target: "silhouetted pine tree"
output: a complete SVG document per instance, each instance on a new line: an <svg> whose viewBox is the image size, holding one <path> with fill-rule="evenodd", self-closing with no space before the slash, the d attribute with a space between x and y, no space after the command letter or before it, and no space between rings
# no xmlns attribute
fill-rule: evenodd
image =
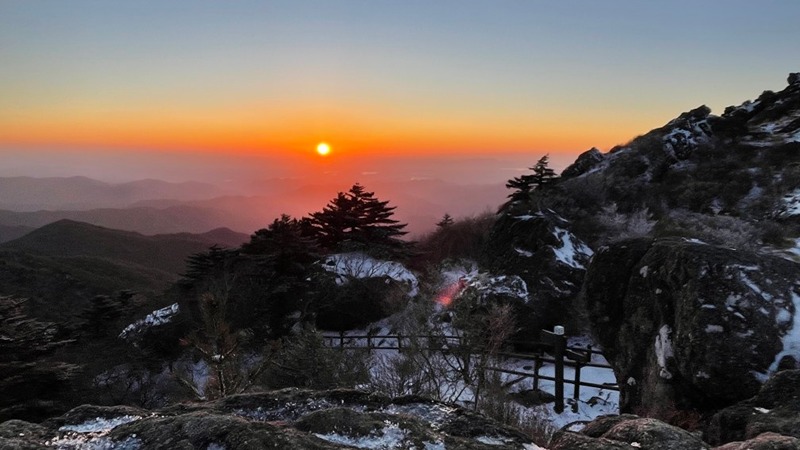
<svg viewBox="0 0 800 450"><path fill-rule="evenodd" d="M453 224L454 222L453 218L447 213L445 213L441 221L437 222L436 226L440 228L444 228L449 226Z"/></svg>
<svg viewBox="0 0 800 450"><path fill-rule="evenodd" d="M307 221L307 231L326 251L364 251L378 256L393 257L407 257L410 251L410 243L399 239L408 233L403 229L407 226L392 218L395 208L388 206L388 201L381 201L374 197L374 193L366 191L360 184L354 184L347 193L340 192L322 211L311 214Z"/></svg>
<svg viewBox="0 0 800 450"><path fill-rule="evenodd" d="M531 194L534 190L546 188L555 182L558 178L554 170L549 167L549 156L545 155L530 169L533 173L513 178L506 183L506 187L515 191L508 195L509 199L501 208L501 210L507 209L511 204L528 203L531 198Z"/></svg>

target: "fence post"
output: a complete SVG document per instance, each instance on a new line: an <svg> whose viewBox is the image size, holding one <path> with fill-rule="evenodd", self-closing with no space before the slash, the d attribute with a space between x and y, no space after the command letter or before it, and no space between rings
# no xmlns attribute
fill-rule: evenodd
<svg viewBox="0 0 800 450"><path fill-rule="evenodd" d="M403 334L399 333L397 335L397 341L398 351L402 351L403 349L402 339L402 335Z"/></svg>
<svg viewBox="0 0 800 450"><path fill-rule="evenodd" d="M553 332L544 330L540 333L542 342L553 347L553 353L555 369L555 400L554 411L559 414L563 412L564 408L564 359L566 351L566 339L563 326L555 326Z"/></svg>
<svg viewBox="0 0 800 450"><path fill-rule="evenodd" d="M577 413L578 409L578 405L580 398L580 389L581 371L582 365L579 361L575 363L574 388L573 396L574 402L572 406L572 411Z"/></svg>
<svg viewBox="0 0 800 450"><path fill-rule="evenodd" d="M541 368L542 364L541 359L541 357L539 354L535 355L534 364L533 389L538 391L539 387L539 372Z"/></svg>
<svg viewBox="0 0 800 450"><path fill-rule="evenodd" d="M340 343L340 349L343 350L344 348L344 331L340 331L339 333Z"/></svg>

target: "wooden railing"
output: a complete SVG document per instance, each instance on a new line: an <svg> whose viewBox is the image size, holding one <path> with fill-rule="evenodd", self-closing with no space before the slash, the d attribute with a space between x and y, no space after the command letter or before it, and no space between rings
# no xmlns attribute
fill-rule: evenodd
<svg viewBox="0 0 800 450"><path fill-rule="evenodd" d="M598 384L581 380L581 370L584 366L612 370L610 365L592 361L592 355L599 353L590 346L584 347L568 346L566 336L543 330L537 342L526 342L530 347L548 349L548 353L541 352L496 352L494 356L530 361L533 368L529 371L515 370L499 367L488 367L489 370L525 378L532 378L533 389L538 391L540 380L553 381L555 385L555 402L554 409L558 414L564 410L564 384L571 384L573 388L572 398L573 398L572 410L577 411L581 386L616 391L620 391L617 384ZM402 351L413 346L418 349L432 351L449 352L461 345L462 336L453 335L379 335L375 334L355 335L347 335L340 333L335 335L327 334L323 336L327 346L344 349L389 350ZM555 369L554 377L539 373L545 363L553 364ZM569 379L564 377L564 366L574 367L574 379ZM418 342L435 342L447 344L420 348Z"/></svg>

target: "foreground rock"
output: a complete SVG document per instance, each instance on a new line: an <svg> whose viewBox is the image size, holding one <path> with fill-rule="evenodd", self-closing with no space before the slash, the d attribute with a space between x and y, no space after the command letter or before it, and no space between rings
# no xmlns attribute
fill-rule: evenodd
<svg viewBox="0 0 800 450"><path fill-rule="evenodd" d="M630 450L634 448L645 450L707 450L711 448L694 434L682 429L667 424L655 419L642 418L631 415L601 417L592 422L579 432L574 432L566 430L559 431L554 437L549 447L550 450L612 450L623 449Z"/></svg>
<svg viewBox="0 0 800 450"><path fill-rule="evenodd" d="M134 408L82 406L40 425L19 421L10 421L0 424L0 449L76 448L89 449L260 449L264 448L303 449L371 448L390 449L434 449L447 448L470 449L522 449L531 442L521 433L466 410L425 399L410 397L392 399L377 395L348 390L314 391L290 389L263 393L234 396L214 402L178 405L157 411L148 411Z"/></svg>
<svg viewBox="0 0 800 450"><path fill-rule="evenodd" d="M643 413L653 417L667 417L676 410L712 411L756 395L764 381L779 368L795 367L800 356L800 323L797 309L800 302L800 265L786 260L704 244L695 240L673 239L657 240L642 239L622 242L597 252L588 271L584 286L585 300L594 331L621 385L621 411Z"/></svg>
<svg viewBox="0 0 800 450"><path fill-rule="evenodd" d="M778 373L767 382L756 396L720 411L713 416L706 432L706 440L717 445L734 441L755 440L762 444L759 448L800 448L800 387L800 370L786 370ZM768 447L763 443L768 442L780 442L793 446L780 446ZM727 450L734 450L739 448L732 444L723 447ZM755 445L740 447L757 449ZM780 438L776 435L785 435Z"/></svg>

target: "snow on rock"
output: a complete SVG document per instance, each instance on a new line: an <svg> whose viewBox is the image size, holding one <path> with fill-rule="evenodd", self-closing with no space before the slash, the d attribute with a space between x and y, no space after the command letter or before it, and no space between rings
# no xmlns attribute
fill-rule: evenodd
<svg viewBox="0 0 800 450"><path fill-rule="evenodd" d="M800 216L800 188L798 188L786 194L781 200L775 214L777 217L786 218Z"/></svg>
<svg viewBox="0 0 800 450"><path fill-rule="evenodd" d="M683 160L687 159L694 149L699 145L707 142L712 134L711 128L707 120L710 113L710 109L704 106L683 114L666 125L672 129L663 137L664 148L667 153L678 160Z"/></svg>
<svg viewBox="0 0 800 450"><path fill-rule="evenodd" d="M592 256L593 252L590 248L571 233L563 228L555 227L554 232L562 246L553 248L556 260L568 266L578 269L585 269L584 265L580 262L581 257L588 258Z"/></svg>
<svg viewBox="0 0 800 450"><path fill-rule="evenodd" d="M144 318L129 325L119 334L119 338L127 340L132 339L136 337L146 330L152 327L162 325L171 322L172 318L180 311L178 303L171 304L173 305L153 311Z"/></svg>
<svg viewBox="0 0 800 450"><path fill-rule="evenodd" d="M142 416L125 415L108 419L99 417L79 424L65 425L59 428L59 436L45 442L45 445L64 450L105 450L109 449L122 450L136 450L142 448L142 442L132 435L121 441L114 441L108 437L110 431L119 426L142 419Z"/></svg>
<svg viewBox="0 0 800 450"><path fill-rule="evenodd" d="M794 311L792 326L782 338L783 350L778 353L769 369L769 373L771 374L776 372L780 363L783 358L788 356L793 357L796 361L800 361L800 295L793 292L791 294Z"/></svg>
<svg viewBox="0 0 800 450"><path fill-rule="evenodd" d="M65 425L59 428L59 431L70 431L80 433L90 433L107 432L121 425L141 419L141 416L127 415L109 419L101 418L99 417L79 424L69 425Z"/></svg>
<svg viewBox="0 0 800 450"><path fill-rule="evenodd" d="M409 288L408 297L415 297L419 292L419 285L417 277L403 265L397 262L380 260L371 257L362 253L333 254L324 259L322 266L325 270L337 274L337 284L345 284L349 278L361 279L365 278L388 277L398 282L407 284Z"/></svg>
<svg viewBox="0 0 800 450"><path fill-rule="evenodd" d="M670 338L672 331L668 325L663 325L660 329L658 334L655 339L655 345L654 343L655 352L660 369L659 376L665 379L672 379L672 374L667 369L667 359L674 356L672 345Z"/></svg>
<svg viewBox="0 0 800 450"><path fill-rule="evenodd" d="M401 428L396 424L386 420L384 427L378 432L374 432L366 436L352 436L336 433L331 433L323 434L315 433L314 435L324 440L337 444L345 445L357 448L368 449L402 449L409 448L409 443L406 439L408 436L408 431Z"/></svg>
<svg viewBox="0 0 800 450"><path fill-rule="evenodd" d="M529 300L529 294L527 285L523 279L518 276L514 275L509 276L505 275L497 276L492 276L486 273L479 273L464 277L465 285L465 289L461 291L462 294L470 289L479 294L481 300L485 300L487 297L496 295L512 297L527 303Z"/></svg>

